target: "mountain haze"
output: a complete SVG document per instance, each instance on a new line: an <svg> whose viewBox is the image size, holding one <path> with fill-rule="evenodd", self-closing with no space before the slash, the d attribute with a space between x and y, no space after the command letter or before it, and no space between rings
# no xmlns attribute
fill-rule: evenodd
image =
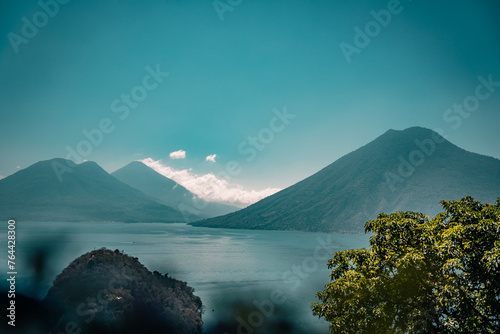
<svg viewBox="0 0 500 334"><path fill-rule="evenodd" d="M494 202L500 195L500 160L466 151L454 145L435 132L422 127L413 127L402 131L390 130L366 145L344 156L322 170L298 183L235 213L193 223L196 226L235 228L313 231L332 232L363 232L365 221L376 218L379 212L414 211L434 215L441 211L439 202L444 199L449 200L457 200L469 194L479 201Z"/></svg>
<svg viewBox="0 0 500 334"><path fill-rule="evenodd" d="M84 221L165 222L184 222L183 216L178 210L161 204L140 191L121 182L109 174L94 162L87 162L77 165L70 160L60 159L53 159L36 163L0 181L0 213L1 219L15 218L20 220L61 221ZM53 168L54 164L68 167L68 171L62 174L61 183Z"/></svg>
<svg viewBox="0 0 500 334"><path fill-rule="evenodd" d="M134 161L110 174L122 182L129 185L154 198L161 203L187 212L194 212L198 215L208 218L226 214L240 209L233 206L217 203L203 201L184 187L172 180L160 174L140 161Z"/></svg>

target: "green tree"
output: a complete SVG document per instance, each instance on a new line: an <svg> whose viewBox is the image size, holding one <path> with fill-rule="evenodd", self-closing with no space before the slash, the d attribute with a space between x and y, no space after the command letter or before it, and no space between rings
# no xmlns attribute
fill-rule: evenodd
<svg viewBox="0 0 500 334"><path fill-rule="evenodd" d="M328 264L331 280L317 296L321 303L312 304L313 313L329 321L332 333L500 333L500 197L495 205L475 201L471 196L458 201L441 201L444 211L432 219L420 213L408 212L399 212L392 214L379 214L376 220L368 221L365 226L365 231L373 234L370 239L370 248L336 252Z"/></svg>

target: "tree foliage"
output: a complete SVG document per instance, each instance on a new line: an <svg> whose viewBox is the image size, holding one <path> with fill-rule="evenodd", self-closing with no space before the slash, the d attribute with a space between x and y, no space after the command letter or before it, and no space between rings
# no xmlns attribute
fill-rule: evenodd
<svg viewBox="0 0 500 334"><path fill-rule="evenodd" d="M441 201L445 211L432 218L420 213L408 212L399 212L392 214L379 214L376 220L368 221L365 226L365 231L373 234L369 249L347 250L335 253L327 265L332 271L330 276L332 281L317 296L322 302L312 304L313 313L329 321L332 333L500 333L500 197L495 205L477 202L471 197L466 197L459 201Z"/></svg>

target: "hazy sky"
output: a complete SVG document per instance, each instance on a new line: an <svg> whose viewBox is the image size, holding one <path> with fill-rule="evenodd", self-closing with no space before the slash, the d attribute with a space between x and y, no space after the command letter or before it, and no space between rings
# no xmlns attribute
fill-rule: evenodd
<svg viewBox="0 0 500 334"><path fill-rule="evenodd" d="M265 188L284 188L308 176L392 128L403 129L414 125L442 129L449 140L467 150L500 158L500 82L500 43L500 1L470 1L275 1L271 0L173 1L70 1L55 8L53 0L0 1L0 177L5 177L40 160L67 156L67 147L84 153L82 159L95 161L110 172L133 160L142 159L200 178L228 169L233 172L229 183L244 190L271 191ZM465 102L472 112L447 110ZM494 81L487 87L478 88L482 81ZM82 131L87 131L94 141L91 145Z"/></svg>

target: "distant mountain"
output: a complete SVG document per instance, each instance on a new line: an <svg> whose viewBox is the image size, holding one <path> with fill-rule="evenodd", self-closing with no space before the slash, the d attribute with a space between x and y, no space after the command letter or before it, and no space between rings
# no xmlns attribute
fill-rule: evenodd
<svg viewBox="0 0 500 334"><path fill-rule="evenodd" d="M441 211L439 202L444 199L449 200L457 200L469 194L479 201L494 203L500 195L500 160L466 151L454 145L433 131L419 127L413 127L402 131L390 130L366 145L344 156L322 170L300 182L235 213L193 223L198 226L233 228L290 230L334 232L363 232L365 222L376 217L379 212L414 211L434 215Z"/></svg>
<svg viewBox="0 0 500 334"><path fill-rule="evenodd" d="M113 221L136 222L184 222L182 214L177 210L159 203L152 198L134 188L121 182L109 174L94 162L87 162L77 165L70 160L60 159L54 159L39 162L4 179L0 180L0 219L4 220L13 217L20 220L59 221ZM60 180L54 169L54 165L64 169Z"/></svg>
<svg viewBox="0 0 500 334"><path fill-rule="evenodd" d="M110 174L122 182L131 186L156 199L161 203L181 210L187 213L194 212L198 215L206 218L218 216L237 211L238 207L217 203L202 201L198 199L193 201L197 196L179 184L155 171L141 162L137 161L134 161Z"/></svg>

